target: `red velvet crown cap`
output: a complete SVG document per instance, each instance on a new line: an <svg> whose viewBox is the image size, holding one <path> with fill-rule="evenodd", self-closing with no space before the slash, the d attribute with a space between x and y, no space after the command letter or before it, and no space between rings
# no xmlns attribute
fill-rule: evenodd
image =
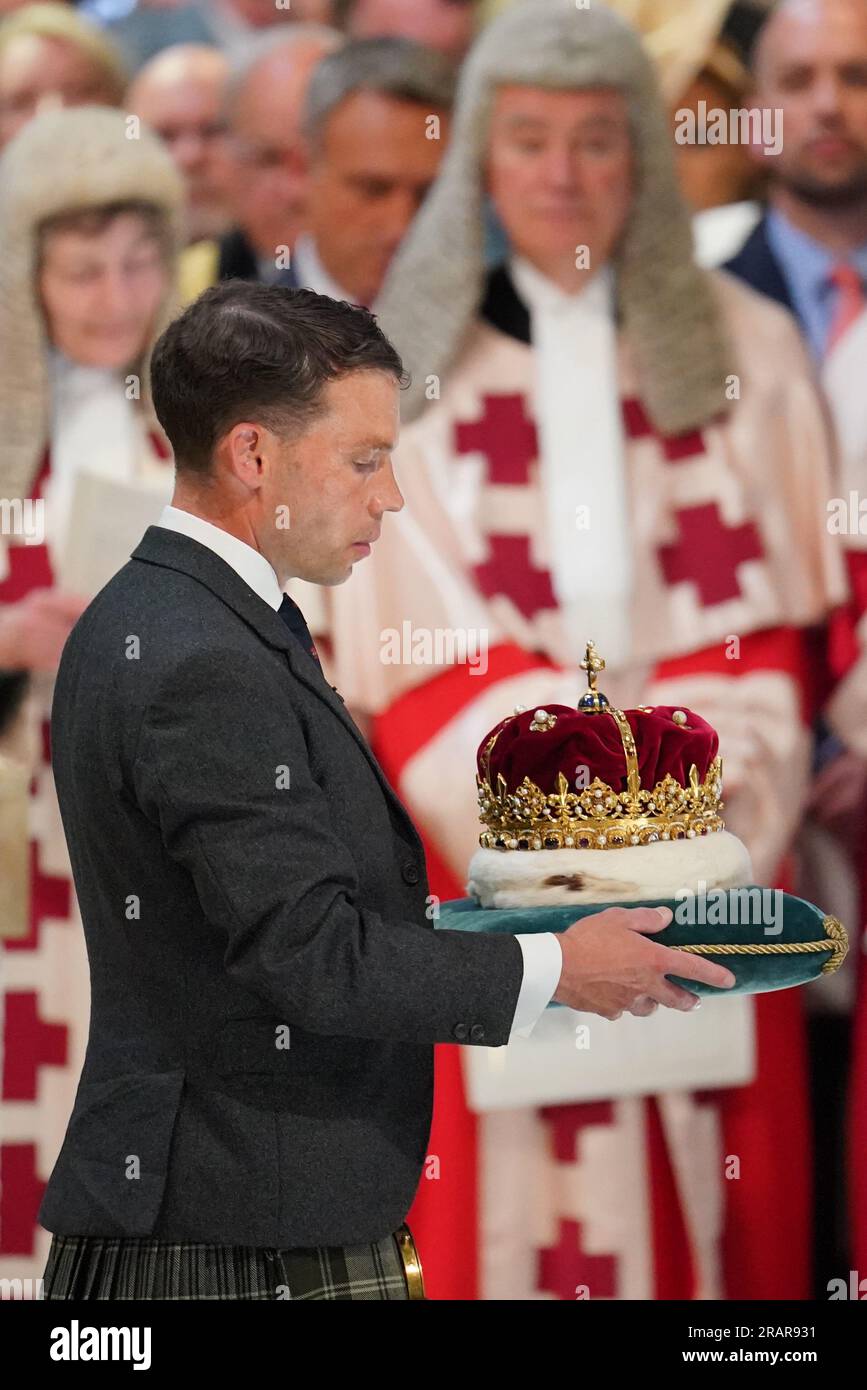
<svg viewBox="0 0 867 1390"><path fill-rule="evenodd" d="M558 792L558 775L562 772L571 790L575 790L578 776L585 787L597 777L617 792L626 790L627 767L622 737L614 717L609 712L585 712L565 705L546 705L547 714L557 717L553 728L531 731L537 711L530 709L504 719L486 734L477 752L478 775L496 791L497 775L502 774L509 792L514 792L527 776L545 795ZM623 711L635 740L641 787L650 790L669 773L682 786L688 786L690 766L695 765L702 783L718 751L719 738L712 726L693 712L683 707L658 705L650 708ZM674 714L686 717L675 721Z"/></svg>

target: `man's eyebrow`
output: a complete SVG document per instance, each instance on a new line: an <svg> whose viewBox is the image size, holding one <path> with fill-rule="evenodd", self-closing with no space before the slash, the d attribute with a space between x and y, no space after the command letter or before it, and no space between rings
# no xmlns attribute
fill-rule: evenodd
<svg viewBox="0 0 867 1390"><path fill-rule="evenodd" d="M621 128L627 124L627 117L618 115L598 113L581 118L576 124L587 126L600 126Z"/></svg>
<svg viewBox="0 0 867 1390"><path fill-rule="evenodd" d="M348 447L344 456L347 460L362 461L379 466L385 458L391 454L393 446L389 445L362 443Z"/></svg>
<svg viewBox="0 0 867 1390"><path fill-rule="evenodd" d="M542 128L547 124L543 118L520 114L512 114L502 118L503 125L509 128L531 127Z"/></svg>
<svg viewBox="0 0 867 1390"><path fill-rule="evenodd" d="M593 128L616 129L622 129L627 123L624 118L613 115L600 113L581 116L575 122L573 127L583 130ZM502 123L505 128L514 130L519 129L545 129L549 124L544 118L518 114L502 117Z"/></svg>

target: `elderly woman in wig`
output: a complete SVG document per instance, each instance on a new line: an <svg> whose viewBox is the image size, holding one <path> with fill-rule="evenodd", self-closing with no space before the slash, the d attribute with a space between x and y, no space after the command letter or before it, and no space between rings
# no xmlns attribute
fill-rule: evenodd
<svg viewBox="0 0 867 1390"><path fill-rule="evenodd" d="M34 3L21 7L0 20L0 149L37 113L52 106L74 107L94 104L120 106L128 79L122 56L105 32L64 3Z"/></svg>
<svg viewBox="0 0 867 1390"><path fill-rule="evenodd" d="M832 468L825 418L797 330L787 314L725 275L702 272L693 261L690 218L678 188L668 113L650 61L634 31L599 3L581 9L569 0L540 0L508 10L481 33L463 68L450 151L383 288L379 317L412 374L394 466L406 503L346 584L327 591L338 688L351 706L372 717L372 746L425 835L432 890L442 898L461 897L478 833L475 756L486 731L517 706L576 705L585 684L580 664L589 638L607 660L604 689L617 708L668 703L700 711L719 731L730 827L749 845L756 884L779 884L810 781L813 658L808 633L846 593L839 554L825 524ZM530 1297L709 1298L807 1297L810 1167L803 1028L795 990L747 1000L709 1000L695 1021L730 1053L748 1043L755 1061L736 1081L719 1070L691 1087L684 1082L683 1046L664 1054L648 1019L640 1047L659 1066L655 1090L635 1094L628 1056L595 1092L586 1083L624 1033L617 1023L576 1061L575 1037L563 1038L556 1065L563 1103L547 1104L555 1063L539 1064L536 1110L516 1100L475 1120L464 1105L460 1071L473 1080L479 1049L439 1048L433 1137L439 1180L423 1182L410 1217L433 1296ZM486 203L505 230L509 254L492 270L483 259ZM419 658L403 633L463 638ZM547 1036L556 1009L536 1025Z"/></svg>
<svg viewBox="0 0 867 1390"><path fill-rule="evenodd" d="M169 156L153 135L135 129L115 110L97 106L45 112L33 118L6 147L0 160L0 492L4 505L0 552L0 930L6 1053L2 1135L16 1150L3 1172L3 1251L14 1255L15 1274L21 1275L29 1258L37 1276L45 1255L36 1249L35 1215L42 1183L52 1167L69 1113L87 1038L88 974L64 837L53 787L49 746L51 689L64 640L92 594L65 580L61 571L72 530L93 521L112 527L112 516L88 517L74 503L80 486L128 485L127 512L140 493L158 509L172 494L172 461L149 404L147 362L151 346L173 313L175 264L181 242L182 185Z"/></svg>

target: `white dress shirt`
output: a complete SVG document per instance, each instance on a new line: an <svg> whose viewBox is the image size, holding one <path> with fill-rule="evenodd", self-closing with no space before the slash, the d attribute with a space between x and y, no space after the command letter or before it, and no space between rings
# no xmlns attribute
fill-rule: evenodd
<svg viewBox="0 0 867 1390"><path fill-rule="evenodd" d="M291 252L291 263L293 272L297 281L300 286L335 299L355 303L357 298L344 290L332 277L322 262L313 236L310 232L299 235Z"/></svg>
<svg viewBox="0 0 867 1390"><path fill-rule="evenodd" d="M543 503L552 583L570 645L562 663L573 670L580 661L586 633L604 631L608 669L627 667L633 653L631 618L634 607L632 560L633 545L620 392L614 274L610 266L603 267L578 293L567 293L522 256L513 255L508 265L516 290L529 311L533 357L533 412L539 432L540 493Z"/></svg>
<svg viewBox="0 0 867 1390"><path fill-rule="evenodd" d="M284 594L275 572L263 554L238 538L198 516L168 504L156 525L185 534L210 549L226 562L262 600L275 610L280 607ZM523 976L511 1029L512 1034L528 1037L556 990L562 969L562 951L555 933L516 934L523 956Z"/></svg>

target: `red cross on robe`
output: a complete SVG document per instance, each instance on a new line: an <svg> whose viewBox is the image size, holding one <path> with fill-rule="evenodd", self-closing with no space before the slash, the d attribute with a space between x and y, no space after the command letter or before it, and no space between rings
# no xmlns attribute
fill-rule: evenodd
<svg viewBox="0 0 867 1390"><path fill-rule="evenodd" d="M482 396L483 414L477 422L458 422L455 426L455 448L460 455L478 451L486 458L486 485L526 487L530 484L530 465L539 458L536 425L527 415L523 395L513 394ZM532 620L539 611L558 607L549 570L536 567L530 557L530 535L508 535L488 533L489 558L474 568L475 580L487 598L506 596L527 620Z"/></svg>
<svg viewBox="0 0 867 1390"><path fill-rule="evenodd" d="M565 1300L576 1300L578 1288L585 1285L591 1298L614 1298L617 1293L617 1257L612 1254L590 1254L583 1249L580 1222L570 1218L560 1217L558 1224L558 1240L556 1245L538 1250L539 1288ZM581 1104L542 1108L541 1113L548 1122L551 1146L558 1163L573 1163L577 1160L579 1136L584 1128L610 1125L615 1117L611 1102L600 1101Z"/></svg>
<svg viewBox="0 0 867 1390"><path fill-rule="evenodd" d="M763 558L763 549L757 529L751 521L730 528L723 523L717 503L707 503L679 510L676 515L680 536L676 542L659 547L660 562L667 581L671 585L690 580L696 587L703 607L707 607L740 597L742 592L736 568L744 561Z"/></svg>

